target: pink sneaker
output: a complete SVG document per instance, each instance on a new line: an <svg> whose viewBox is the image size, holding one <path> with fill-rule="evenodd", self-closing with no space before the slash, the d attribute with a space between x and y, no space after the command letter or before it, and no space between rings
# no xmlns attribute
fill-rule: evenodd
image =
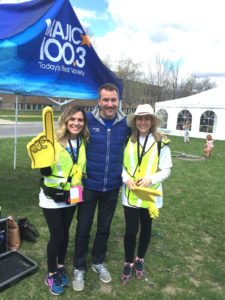
<svg viewBox="0 0 225 300"><path fill-rule="evenodd" d="M144 263L144 259L143 259L136 257L135 262L134 260L134 265L135 275L137 279L143 279L145 276Z"/></svg>
<svg viewBox="0 0 225 300"><path fill-rule="evenodd" d="M124 267L123 272L121 275L121 280L123 284L127 284L130 281L134 265L134 263L124 263Z"/></svg>
<svg viewBox="0 0 225 300"><path fill-rule="evenodd" d="M50 293L54 295L61 295L64 291L64 289L61 283L61 279L59 278L57 273L52 274L54 275L50 275L52 276L46 275L45 282L45 283L49 288Z"/></svg>

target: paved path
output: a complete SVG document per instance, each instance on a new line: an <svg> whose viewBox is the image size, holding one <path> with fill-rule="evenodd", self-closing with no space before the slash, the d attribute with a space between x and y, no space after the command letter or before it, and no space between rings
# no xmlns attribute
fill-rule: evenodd
<svg viewBox="0 0 225 300"><path fill-rule="evenodd" d="M43 127L42 122L18 122L16 125L14 121L10 121L2 120L0 118L0 138L6 138L13 137L18 136L16 137L23 136L35 136L43 131Z"/></svg>
<svg viewBox="0 0 225 300"><path fill-rule="evenodd" d="M15 123L16 122L7 120L1 119L0 119L0 125L4 125L15 124Z"/></svg>

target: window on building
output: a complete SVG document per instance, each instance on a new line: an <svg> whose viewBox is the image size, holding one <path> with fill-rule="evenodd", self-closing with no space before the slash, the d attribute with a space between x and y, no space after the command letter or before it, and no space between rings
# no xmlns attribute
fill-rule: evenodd
<svg viewBox="0 0 225 300"><path fill-rule="evenodd" d="M161 120L160 125L161 128L165 128L165 129L167 128L168 114L166 110L165 109L161 109L157 111L156 114L160 119Z"/></svg>
<svg viewBox="0 0 225 300"><path fill-rule="evenodd" d="M216 116L214 112L212 111L206 111L201 115L200 122L200 126L199 131L202 132L213 133L214 125L216 118Z"/></svg>
<svg viewBox="0 0 225 300"><path fill-rule="evenodd" d="M179 130L183 130L183 127L186 122L188 122L190 125L190 129L191 131L192 117L192 113L191 115L190 111L186 110L181 110L183 111L180 111L177 118L177 122L176 129Z"/></svg>

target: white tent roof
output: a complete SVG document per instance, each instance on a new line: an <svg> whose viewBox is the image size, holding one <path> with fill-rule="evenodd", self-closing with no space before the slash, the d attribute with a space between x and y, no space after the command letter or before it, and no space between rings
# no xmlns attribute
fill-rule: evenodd
<svg viewBox="0 0 225 300"><path fill-rule="evenodd" d="M198 108L217 109L221 109L219 108L225 109L225 88L223 87L217 87L219 88L214 88L194 95L174 100L163 101L161 102L157 102L157 109L164 108L183 108L183 109L192 107L193 108Z"/></svg>

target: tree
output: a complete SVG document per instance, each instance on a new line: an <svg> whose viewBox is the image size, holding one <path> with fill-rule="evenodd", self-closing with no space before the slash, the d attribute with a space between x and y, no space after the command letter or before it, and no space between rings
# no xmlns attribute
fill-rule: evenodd
<svg viewBox="0 0 225 300"><path fill-rule="evenodd" d="M180 68L179 63L174 63L164 58L160 58L160 56L156 56L155 60L154 73L152 70L150 65L149 75L146 81L150 85L155 87L152 90L152 96L156 102L184 97L205 91L212 88L216 87L215 81L213 82L208 78L199 79L194 75L189 76L187 79L182 80L179 78Z"/></svg>
<svg viewBox="0 0 225 300"><path fill-rule="evenodd" d="M179 64L175 64L168 60L157 55L155 58L155 65L152 67L150 64L149 74L147 78L146 77L146 82L150 85L156 87L152 89L152 96L154 100L154 102L157 102L162 101L168 99L174 99L177 97L178 91L178 82L179 68ZM152 69L153 67L154 71Z"/></svg>
<svg viewBox="0 0 225 300"><path fill-rule="evenodd" d="M186 79L182 81L179 87L179 98L184 97L185 97L202 92L216 87L216 83L212 81L208 78L198 79L195 75L191 75Z"/></svg>
<svg viewBox="0 0 225 300"><path fill-rule="evenodd" d="M180 67L179 63L175 63L165 58L156 55L154 65L150 65L148 76L146 78L141 70L142 67L140 63L135 63L129 58L119 60L115 65L114 70L118 77L123 80L123 105L130 107L134 107L139 104L144 103L149 103L154 106L155 102L157 102L184 97L216 87L215 82L211 82L209 78L200 79L193 75L190 76L185 79L180 79ZM113 64L108 56L108 59L104 62L111 70Z"/></svg>
<svg viewBox="0 0 225 300"><path fill-rule="evenodd" d="M137 103L143 103L144 100L142 96L143 94L143 72L141 71L141 67L140 63L135 63L129 58L125 58L127 59L122 59L117 62L114 70L118 77L122 79L123 81L123 104L129 107L137 105ZM109 61L107 58L107 66L109 66L110 59Z"/></svg>

